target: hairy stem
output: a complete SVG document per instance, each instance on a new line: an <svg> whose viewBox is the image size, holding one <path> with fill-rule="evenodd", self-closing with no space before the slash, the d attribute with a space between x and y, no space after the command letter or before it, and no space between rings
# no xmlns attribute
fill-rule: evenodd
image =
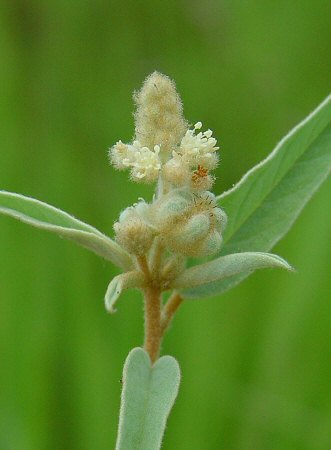
<svg viewBox="0 0 331 450"><path fill-rule="evenodd" d="M148 353L153 364L158 357L160 352L161 337L161 290L155 283L146 256L138 256L137 260L140 270L144 273L146 286L144 290L145 304L145 337L144 348Z"/></svg>
<svg viewBox="0 0 331 450"><path fill-rule="evenodd" d="M175 313L183 301L183 298L176 292L174 292L165 305L162 312L161 325L161 334L163 334L166 330L170 324L172 320Z"/></svg>
<svg viewBox="0 0 331 450"><path fill-rule="evenodd" d="M143 273L145 276L147 282L151 281L150 280L150 272L147 259L146 260L146 256L137 256L137 261L140 269Z"/></svg>
<svg viewBox="0 0 331 450"><path fill-rule="evenodd" d="M159 289L149 286L144 290L145 298L145 339L144 348L148 353L153 364L158 357L160 350L161 339L162 335L161 328L161 293Z"/></svg>
<svg viewBox="0 0 331 450"><path fill-rule="evenodd" d="M162 262L164 248L159 238L156 238L155 243L152 254L150 260L151 273L153 274L154 278L158 277Z"/></svg>
<svg viewBox="0 0 331 450"><path fill-rule="evenodd" d="M148 353L153 364L159 356L161 343L164 333L168 327L175 313L184 299L175 291L168 301L162 309L162 290L158 282L158 277L163 251L163 247L161 243L157 242L154 255L150 264L145 256L140 256L136 258L141 271L145 274L145 287L144 291L145 303L145 337L144 348Z"/></svg>

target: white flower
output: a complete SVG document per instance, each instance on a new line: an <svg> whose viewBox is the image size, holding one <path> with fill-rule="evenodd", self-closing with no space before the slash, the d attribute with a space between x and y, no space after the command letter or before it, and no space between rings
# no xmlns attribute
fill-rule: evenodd
<svg viewBox="0 0 331 450"><path fill-rule="evenodd" d="M136 146L135 159L131 166L132 167L131 176L133 180L139 181L143 181L150 182L154 181L158 178L159 172L161 168L161 164L159 156L160 148L158 145L154 145L154 150L152 151L147 147L141 147L139 141L134 141L133 146Z"/></svg>
<svg viewBox="0 0 331 450"><path fill-rule="evenodd" d="M192 130L187 130L178 147L172 153L172 158L167 162L163 168L163 177L175 186L188 186L195 192L199 192L209 190L214 182L214 178L208 172L216 167L218 162L218 156L216 151L220 148L216 146L217 142L212 136L212 131L208 129L207 131L196 134L196 131L202 128L202 122L197 122Z"/></svg>
<svg viewBox="0 0 331 450"><path fill-rule="evenodd" d="M139 141L135 140L132 144L124 144L120 141L111 149L110 154L111 162L117 169L122 170L127 168L131 168L131 176L134 181L143 181L148 183L155 181L158 177L161 166L161 162L159 157L160 147L161 146L155 145L153 150L151 150L147 147L141 145Z"/></svg>
<svg viewBox="0 0 331 450"><path fill-rule="evenodd" d="M111 162L114 166L116 168L119 170L123 170L130 166L130 164L134 159L131 151L129 147L133 147L126 144L124 144L120 139L110 150L109 155Z"/></svg>
<svg viewBox="0 0 331 450"><path fill-rule="evenodd" d="M195 123L194 130L188 130L182 139L179 149L177 151L182 157L184 163L191 167L198 167L199 165L207 169L213 169L217 166L218 158L216 151L220 148L216 146L217 142L215 138L212 137L212 131L208 129L207 131L196 134L196 131L202 127L202 122Z"/></svg>
<svg viewBox="0 0 331 450"><path fill-rule="evenodd" d="M143 144L138 140L134 140L132 144L125 144L120 141L115 144L110 151L110 158L113 165L120 170L130 169L131 180L135 181L149 183L156 181L160 175L167 182L176 187L183 186L190 186L193 191L198 192L209 189L213 183L214 179L208 172L216 167L218 162L218 156L216 152L218 149L216 139L212 137L212 131L198 132L202 127L202 122L197 122L192 129L187 130L184 136L178 144L173 150L171 158L166 161L164 147L162 150L162 161L160 155L160 145L154 145L153 149Z"/></svg>

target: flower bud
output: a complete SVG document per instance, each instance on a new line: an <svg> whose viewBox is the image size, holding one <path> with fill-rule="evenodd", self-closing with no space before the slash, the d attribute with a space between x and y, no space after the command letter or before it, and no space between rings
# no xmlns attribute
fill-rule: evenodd
<svg viewBox="0 0 331 450"><path fill-rule="evenodd" d="M188 183L191 177L191 172L187 166L182 161L180 156L178 154L178 158L172 158L164 165L162 174L165 180L171 183L176 187L183 186Z"/></svg>
<svg viewBox="0 0 331 450"><path fill-rule="evenodd" d="M120 214L120 221L114 224L115 238L118 243L129 253L139 256L145 255L149 251L156 233L152 229L136 212L133 208L128 208Z"/></svg>
<svg viewBox="0 0 331 450"><path fill-rule="evenodd" d="M175 83L168 77L155 71L154 73L147 77L140 91L134 93L134 99L137 106L137 110L135 114L135 123L136 139L140 141L142 145L152 148L156 145L160 145L162 151L170 151L174 146L180 142L188 127L183 115L183 110L180 98L176 90Z"/></svg>

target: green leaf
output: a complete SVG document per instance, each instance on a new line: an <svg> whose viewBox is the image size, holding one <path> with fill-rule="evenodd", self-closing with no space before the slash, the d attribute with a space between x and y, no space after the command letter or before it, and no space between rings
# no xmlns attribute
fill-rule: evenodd
<svg viewBox="0 0 331 450"><path fill-rule="evenodd" d="M38 228L54 232L60 236L71 240L95 253L125 270L132 268L132 262L130 256L115 242L103 234L93 227L54 207L35 199L18 194L4 191L0 191L0 213L10 216Z"/></svg>
<svg viewBox="0 0 331 450"><path fill-rule="evenodd" d="M135 271L131 271L114 277L108 286L105 297L105 307L109 313L114 313L117 311L114 307L118 299L121 294L125 289L141 287L143 286L145 280L144 276L142 272Z"/></svg>
<svg viewBox="0 0 331 450"><path fill-rule="evenodd" d="M330 173L331 165L331 95L321 105L287 135L280 142L267 158L249 171L233 188L218 197L219 204L224 209L228 216L228 223L223 235L224 244L220 255L250 251L267 252L286 234L308 201ZM245 278L248 274L239 274L189 291L192 297L208 296L223 293L237 284Z"/></svg>
<svg viewBox="0 0 331 450"><path fill-rule="evenodd" d="M199 286L202 291L205 285L208 288L209 283L225 279L234 275L241 273L249 273L258 269L269 268L281 268L289 270L293 270L291 266L282 258L274 254L255 252L247 252L245 253L240 253L223 256L203 264L197 265L186 270L177 278L171 284L170 289L186 289L185 296L190 298L190 287ZM193 288L193 293L195 292Z"/></svg>
<svg viewBox="0 0 331 450"><path fill-rule="evenodd" d="M116 450L156 450L160 449L167 418L177 395L180 381L180 370L177 362L172 356L163 356L152 365L148 354L142 348L135 348L129 354L124 365L123 376L123 385L118 435Z"/></svg>

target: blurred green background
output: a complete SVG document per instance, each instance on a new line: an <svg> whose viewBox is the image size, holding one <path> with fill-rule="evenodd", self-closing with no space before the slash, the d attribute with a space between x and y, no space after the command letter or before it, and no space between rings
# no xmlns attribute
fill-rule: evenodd
<svg viewBox="0 0 331 450"><path fill-rule="evenodd" d="M79 1L1 0L0 11L0 188L36 197L69 212L109 234L121 209L141 197L151 198L151 189L128 182L126 173L115 172L107 163L107 148L117 140L129 141L133 133L131 92L139 87L146 75L157 68L175 79L184 102L186 117L193 123L199 120L212 129L223 147L215 192L229 188L248 169L268 154L279 139L328 95L331 69L330 8L328 0L302 1L170 0L163 2L132 0L83 0ZM329 450L331 446L331 210L330 206L331 180L324 184L285 239L274 250L297 268L296 275L278 271L261 271L222 297L184 303L164 343L164 353L176 356L182 368L182 387L167 427L163 449L202 450ZM130 349L143 343L142 303L137 292L124 294L115 316L106 315L103 304L105 289L116 269L87 251L47 233L32 229L7 217L0 218L0 450L104 450L114 448L118 416L122 364Z"/></svg>

